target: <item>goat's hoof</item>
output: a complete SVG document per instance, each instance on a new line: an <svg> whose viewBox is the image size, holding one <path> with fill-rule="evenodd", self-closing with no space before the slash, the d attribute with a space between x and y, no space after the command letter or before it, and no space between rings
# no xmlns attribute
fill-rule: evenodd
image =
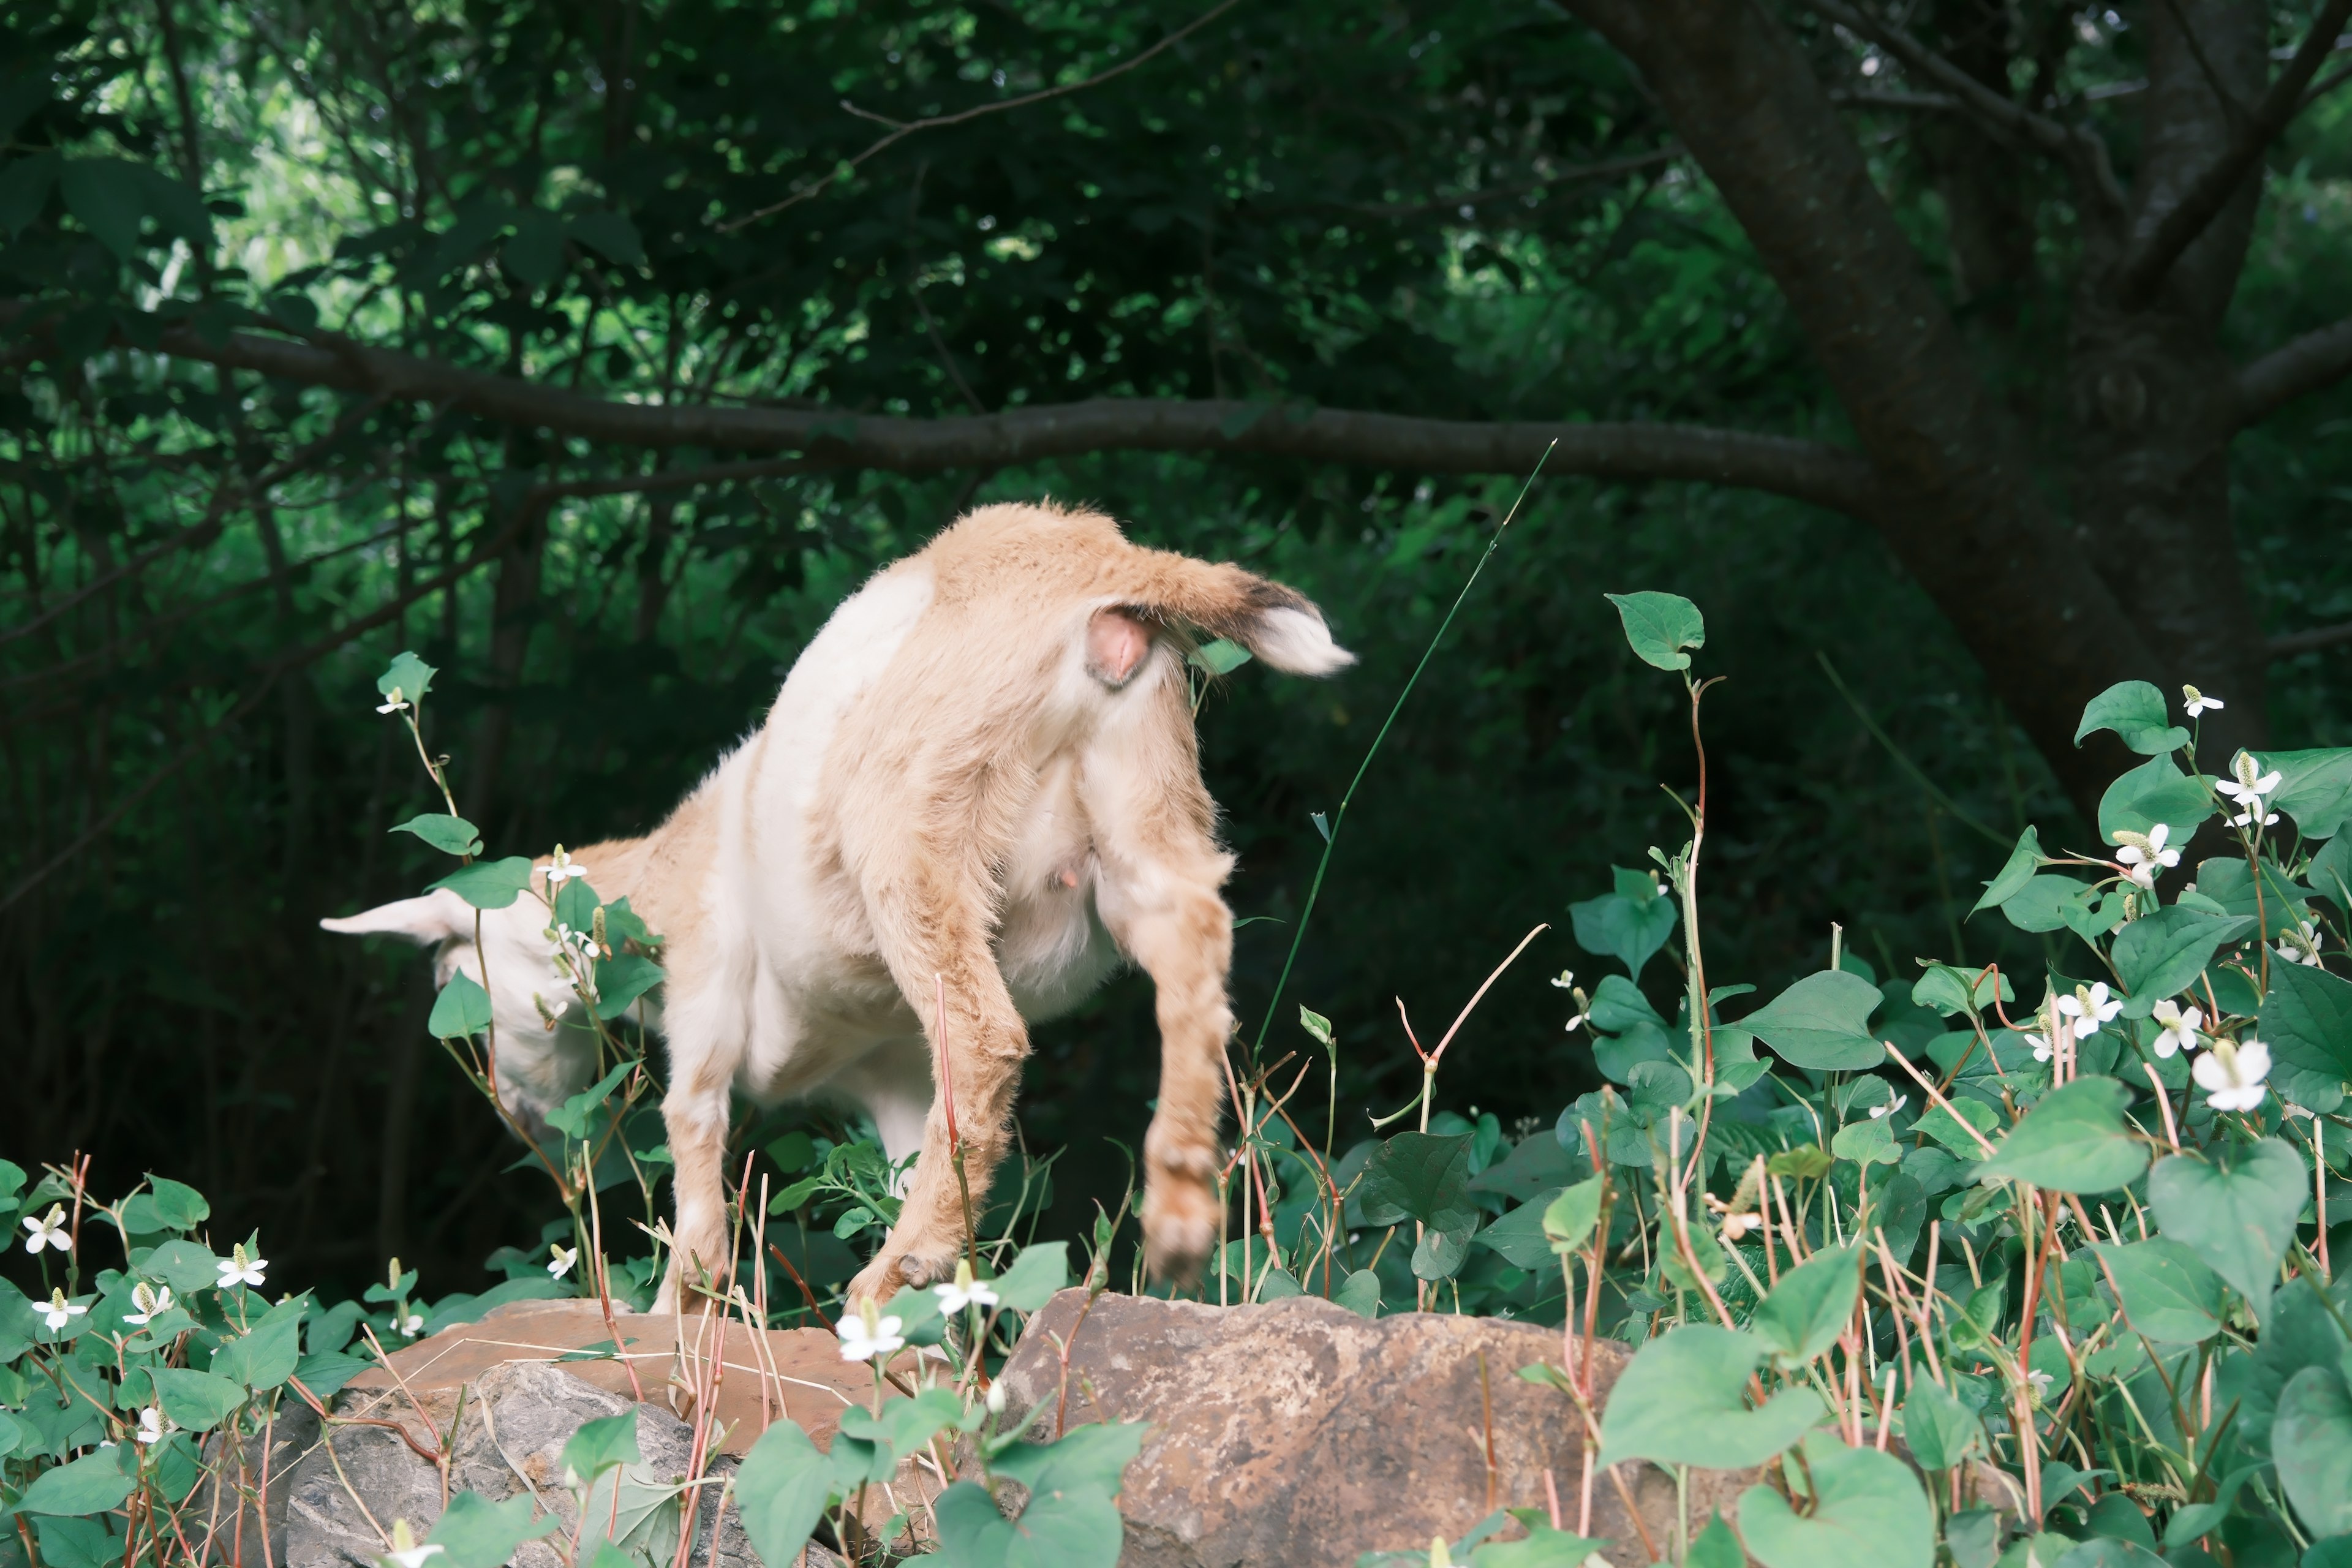
<svg viewBox="0 0 2352 1568"><path fill-rule="evenodd" d="M1213 1249L1217 1230L1218 1208L1213 1190L1200 1178L1171 1173L1150 1186L1142 1217L1147 1265L1153 1279L1181 1284L1192 1281Z"/></svg>

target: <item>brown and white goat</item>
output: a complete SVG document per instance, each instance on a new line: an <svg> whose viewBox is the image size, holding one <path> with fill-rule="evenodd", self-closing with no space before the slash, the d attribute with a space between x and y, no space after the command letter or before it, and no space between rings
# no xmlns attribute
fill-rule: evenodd
<svg viewBox="0 0 2352 1568"><path fill-rule="evenodd" d="M1214 805L1203 787L1182 659L1186 627L1237 641L1275 669L1323 676L1351 662L1303 596L1240 568L1131 545L1107 516L1044 507L998 504L970 514L844 602L792 669L766 721L653 833L575 852L601 898L625 897L665 942L660 1024L671 1066L664 1112L676 1166L677 1219L663 1304L727 1264L722 1162L731 1089L761 1105L830 1089L866 1107L893 1161L919 1149L897 1225L849 1291L859 1300L949 1277L962 1248L963 1214L931 1063L944 1056L974 1203L1003 1152L1030 1023L1067 1012L1127 959L1152 975L1162 1041L1161 1090L1146 1141L1146 1258L1160 1277L1188 1275L1213 1247L1232 921L1219 890L1234 862L1214 838ZM547 1026L541 1008L562 1015L571 992L553 962L545 905L529 897L481 917L502 1090L517 1111L543 1111L583 1086L593 1057L577 1025ZM443 892L322 924L340 932L387 931L443 944L439 968L484 978L472 908Z"/></svg>

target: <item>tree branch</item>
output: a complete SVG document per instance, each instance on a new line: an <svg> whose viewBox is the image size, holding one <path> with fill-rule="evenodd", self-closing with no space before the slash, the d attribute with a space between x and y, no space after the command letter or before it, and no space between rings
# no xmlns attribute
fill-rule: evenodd
<svg viewBox="0 0 2352 1568"><path fill-rule="evenodd" d="M1242 453L1427 473L1522 474L1556 441L1550 469L1622 480L1692 480L1760 489L1866 519L1879 503L1874 468L1855 452L1822 442L1740 430L1665 424L1454 420L1230 400L1099 399L980 416L919 418L829 410L627 403L331 338L326 347L237 331L214 341L185 326L163 331L159 353L259 372L278 379L429 404L488 420L623 446L801 454L810 466L923 473L952 468L997 467L1113 449ZM0 300L0 327L23 320L33 307ZM646 477L611 489L647 489Z"/></svg>
<svg viewBox="0 0 2352 1568"><path fill-rule="evenodd" d="M1899 26L1835 0L1803 0L1810 10L1857 35L1878 44L1910 69L1950 93L1953 104L2000 136L2025 141L2065 163L2092 196L2116 212L2123 210L2124 199L2103 143L2093 132L2028 110L1930 48Z"/></svg>
<svg viewBox="0 0 2352 1568"><path fill-rule="evenodd" d="M2352 373L2352 316L2290 340L2243 367L2239 374L2233 415L2235 427L2242 428L2263 421L2293 399L2326 388Z"/></svg>
<svg viewBox="0 0 2352 1568"><path fill-rule="evenodd" d="M2300 47L2239 127L2223 152L2189 184L2177 202L2165 211L2118 267L2115 281L2120 303L2127 310L2144 308L2181 255L2221 213L2269 147L2302 107L2306 89L2352 15L2352 0L2327 0Z"/></svg>
<svg viewBox="0 0 2352 1568"><path fill-rule="evenodd" d="M2282 658L2352 641L2352 622L2335 625L2273 637L2266 641L2265 651L2273 659Z"/></svg>

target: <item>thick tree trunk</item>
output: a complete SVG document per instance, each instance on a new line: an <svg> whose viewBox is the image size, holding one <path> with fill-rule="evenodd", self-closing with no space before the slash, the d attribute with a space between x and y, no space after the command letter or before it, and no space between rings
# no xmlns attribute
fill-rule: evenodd
<svg viewBox="0 0 2352 1568"><path fill-rule="evenodd" d="M2104 575L2147 631L2168 692L2185 681L2227 700L2229 706L2205 721L2202 763L2215 768L2237 747L2265 744L2267 651L2240 564L2229 499L2228 447L2237 422L2233 368L2220 345L2219 325L2235 289L2252 230L2259 184L2252 179L2185 252L2152 300L2136 311L2120 303L2110 273L2126 243L2149 232L2200 173L2217 160L2269 79L2266 11L2228 0L2181 0L2144 9L2149 75L2142 147L2126 234L2095 235L2076 297L2069 363L2074 510Z"/></svg>
<svg viewBox="0 0 2352 1568"><path fill-rule="evenodd" d="M1681 137L1718 187L1792 307L1877 472L1886 500L1874 510L1875 525L1978 658L1991 685L2086 812L2126 759L2116 746L2073 744L2084 702L2115 681L2156 674L2163 668L2077 538L2042 502L2024 438L1972 359L1894 215L1872 184L1858 148L1792 37L1752 0L1570 0L1570 6L1633 61Z"/></svg>

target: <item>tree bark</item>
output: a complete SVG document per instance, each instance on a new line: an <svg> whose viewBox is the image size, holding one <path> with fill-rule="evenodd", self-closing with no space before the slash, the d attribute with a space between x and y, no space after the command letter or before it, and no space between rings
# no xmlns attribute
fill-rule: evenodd
<svg viewBox="0 0 2352 1568"><path fill-rule="evenodd" d="M2266 12L2231 0L2173 0L2144 11L2150 86L2143 96L2143 153L2125 234L2091 233L2074 303L2069 367L2073 508L2105 577L2147 631L2156 661L2146 673L2170 690L2185 681L2226 698L2230 705L2202 726L2212 766L2239 746L2264 744L2267 653L2238 558L2228 489L2228 447L2238 423L2237 377L2220 343L2219 324L2235 290L2253 224L2258 185L2245 182L2137 306L2122 277L2150 234L2231 148L2268 80Z"/></svg>
<svg viewBox="0 0 2352 1568"><path fill-rule="evenodd" d="M2083 704L2106 686L2161 668L2145 639L2074 537L2042 502L2021 434L1979 373L1820 81L1789 34L1751 0L1570 0L1570 6L1633 62L1681 138L1717 186L1801 321L1875 470L1883 497L1871 520L1970 648L1997 692L2086 813L2124 761L2117 747L2073 745Z"/></svg>

